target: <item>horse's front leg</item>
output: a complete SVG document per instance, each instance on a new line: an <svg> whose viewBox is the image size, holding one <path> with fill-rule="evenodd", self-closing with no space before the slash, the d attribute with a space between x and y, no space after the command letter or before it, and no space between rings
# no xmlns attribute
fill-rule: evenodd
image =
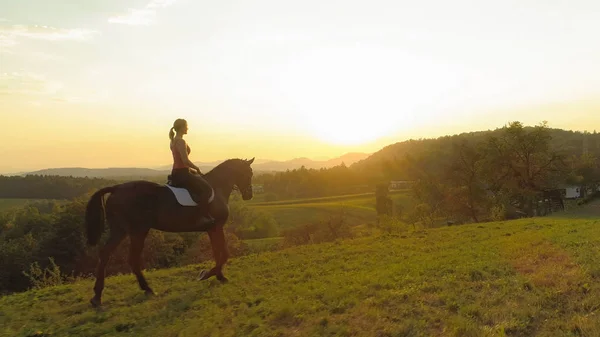
<svg viewBox="0 0 600 337"><path fill-rule="evenodd" d="M229 209L226 202L220 202L217 198L209 207L209 214L213 214L216 224L206 232L208 233L215 262L215 267L214 267L208 271L203 270L200 275L200 280L205 280L213 276L216 276L218 280L223 283L227 281L222 272L222 268L228 258L227 245L225 241L224 231L224 227L229 215Z"/></svg>
<svg viewBox="0 0 600 337"><path fill-rule="evenodd" d="M213 258L214 258L216 263L218 264L220 253L219 246L216 242L217 239L215 233L215 229L217 228L213 228L208 231L208 234L210 241L213 254ZM199 277L200 280L205 280L217 275L217 267L215 266L208 271L204 270L201 271Z"/></svg>
<svg viewBox="0 0 600 337"><path fill-rule="evenodd" d="M211 247L213 252L213 256L215 260L215 267L214 267L208 271L204 270L200 273L199 280L205 280L215 275L219 281L223 283L229 281L224 276L222 272L222 268L228 259L228 255L227 248L224 238L223 225L218 225L208 231L209 239L210 237Z"/></svg>

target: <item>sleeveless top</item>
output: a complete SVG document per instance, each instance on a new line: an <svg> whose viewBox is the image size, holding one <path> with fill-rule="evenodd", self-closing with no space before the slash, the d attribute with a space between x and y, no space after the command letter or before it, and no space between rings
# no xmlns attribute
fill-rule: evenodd
<svg viewBox="0 0 600 337"><path fill-rule="evenodd" d="M173 169L189 168L188 167L188 165L184 163L179 152L175 146L175 142L178 140L174 140L176 141L171 142L170 148L172 152L174 162L173 163ZM188 156L190 154L191 150L188 144L187 149Z"/></svg>

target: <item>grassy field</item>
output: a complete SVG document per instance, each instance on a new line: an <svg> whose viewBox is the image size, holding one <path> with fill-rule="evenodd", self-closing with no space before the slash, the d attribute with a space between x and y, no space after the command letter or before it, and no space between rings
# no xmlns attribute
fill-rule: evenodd
<svg viewBox="0 0 600 337"><path fill-rule="evenodd" d="M15 208L21 207L32 201L35 201L35 199L18 199L14 198L8 199L1 199L0 197L0 211L3 211Z"/></svg>
<svg viewBox="0 0 600 337"><path fill-rule="evenodd" d="M248 203L248 206L260 209L272 215L279 224L282 229L288 228L307 223L319 221L331 216L338 214L343 210L349 223L355 225L374 222L376 218L375 203L375 197L373 193L362 194L317 198L305 199L298 199L269 202ZM401 205L408 208L411 204L411 199L407 191L398 191L390 194L391 199L394 201L394 205Z"/></svg>
<svg viewBox="0 0 600 337"><path fill-rule="evenodd" d="M223 286L215 280L200 282L196 279L199 270L213 263L146 273L149 283L159 295L148 298L139 290L132 274L107 278L103 309L91 309L87 301L92 295L92 280L7 296L0 299L0 333L5 336L120 336L124 334L144 336L600 336L600 217L582 219L563 217L539 218L412 231L408 228L393 235L367 237L328 244L304 246L232 259L224 271L231 281Z"/></svg>
<svg viewBox="0 0 600 337"><path fill-rule="evenodd" d="M261 252L270 251L278 249L283 240L283 237L270 237L272 238L252 239L242 241L248 245L249 249L254 252Z"/></svg>

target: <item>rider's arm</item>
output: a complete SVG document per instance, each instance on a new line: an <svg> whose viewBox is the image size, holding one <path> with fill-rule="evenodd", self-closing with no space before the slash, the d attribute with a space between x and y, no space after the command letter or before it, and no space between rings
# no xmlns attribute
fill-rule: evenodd
<svg viewBox="0 0 600 337"><path fill-rule="evenodd" d="M184 163L185 163L190 167L198 171L199 171L199 168L189 159L187 151L187 145L185 141L186 140L180 139L175 145L180 154L181 157Z"/></svg>

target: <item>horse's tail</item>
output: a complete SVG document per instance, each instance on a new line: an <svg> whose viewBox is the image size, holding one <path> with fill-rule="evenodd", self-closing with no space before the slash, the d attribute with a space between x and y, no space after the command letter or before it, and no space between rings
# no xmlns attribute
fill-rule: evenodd
<svg viewBox="0 0 600 337"><path fill-rule="evenodd" d="M111 187L106 187L99 190L92 195L87 205L85 215L85 221L87 240L88 245L95 246L99 241L104 229L105 217L104 200L103 196L107 193L111 193L115 190L115 186L109 186Z"/></svg>

